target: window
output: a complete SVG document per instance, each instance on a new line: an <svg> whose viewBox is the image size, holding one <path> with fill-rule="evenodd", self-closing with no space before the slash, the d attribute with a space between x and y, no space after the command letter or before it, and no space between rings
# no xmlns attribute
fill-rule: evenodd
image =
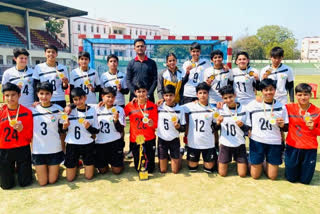
<svg viewBox="0 0 320 214"><path fill-rule="evenodd" d="M104 26L104 34L106 34L106 28Z"/></svg>
<svg viewBox="0 0 320 214"><path fill-rule="evenodd" d="M78 24L78 30L80 33L81 28L80 24Z"/></svg>
<svg viewBox="0 0 320 214"><path fill-rule="evenodd" d="M97 55L100 55L100 49L97 50Z"/></svg>
<svg viewBox="0 0 320 214"><path fill-rule="evenodd" d="M130 35L132 35L132 29L130 29Z"/></svg>
<svg viewBox="0 0 320 214"><path fill-rule="evenodd" d="M121 34L122 34L122 30L118 30L118 33Z"/></svg>
<svg viewBox="0 0 320 214"><path fill-rule="evenodd" d="M111 28L109 28L109 34L111 34Z"/></svg>
<svg viewBox="0 0 320 214"><path fill-rule="evenodd" d="M65 38L65 33L61 33L60 36L63 38Z"/></svg>
<svg viewBox="0 0 320 214"><path fill-rule="evenodd" d="M0 64L3 64L3 57L4 56L0 55Z"/></svg>
<svg viewBox="0 0 320 214"><path fill-rule="evenodd" d="M142 35L142 30L140 30L140 35Z"/></svg>
<svg viewBox="0 0 320 214"><path fill-rule="evenodd" d="M99 26L97 26L96 31L98 34L99 32Z"/></svg>
<svg viewBox="0 0 320 214"><path fill-rule="evenodd" d="M118 30L114 30L114 34L117 34L118 32Z"/></svg>
<svg viewBox="0 0 320 214"><path fill-rule="evenodd" d="M92 24L91 29L92 34L94 31L94 26Z"/></svg>
<svg viewBox="0 0 320 214"><path fill-rule="evenodd" d="M104 55L107 55L107 50L105 48L104 53Z"/></svg>
<svg viewBox="0 0 320 214"><path fill-rule="evenodd" d="M85 33L86 31L86 25L82 26L85 28L83 29Z"/></svg>
<svg viewBox="0 0 320 214"><path fill-rule="evenodd" d="M138 35L138 31L136 29L136 35Z"/></svg>

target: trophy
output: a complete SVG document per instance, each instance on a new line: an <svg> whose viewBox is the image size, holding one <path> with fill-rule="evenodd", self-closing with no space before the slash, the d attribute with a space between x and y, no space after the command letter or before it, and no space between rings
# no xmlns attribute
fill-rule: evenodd
<svg viewBox="0 0 320 214"><path fill-rule="evenodd" d="M139 146L140 147L139 152L139 163L137 169L139 173L139 179L142 180L148 180L147 162L148 162L143 150L144 150L143 145L145 143L145 139L143 135L138 135L136 139L136 142Z"/></svg>

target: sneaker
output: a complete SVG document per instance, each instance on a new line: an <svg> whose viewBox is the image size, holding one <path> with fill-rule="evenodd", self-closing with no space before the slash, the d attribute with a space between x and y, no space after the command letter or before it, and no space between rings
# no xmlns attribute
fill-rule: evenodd
<svg viewBox="0 0 320 214"><path fill-rule="evenodd" d="M129 159L133 158L133 156L132 151L130 151L126 154L126 158Z"/></svg>

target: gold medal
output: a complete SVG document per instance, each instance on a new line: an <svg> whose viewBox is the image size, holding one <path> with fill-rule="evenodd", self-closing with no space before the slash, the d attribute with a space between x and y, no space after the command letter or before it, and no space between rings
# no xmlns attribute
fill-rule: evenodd
<svg viewBox="0 0 320 214"><path fill-rule="evenodd" d="M273 117L269 119L269 123L272 125L275 125L276 123L276 119L277 118Z"/></svg>
<svg viewBox="0 0 320 214"><path fill-rule="evenodd" d="M145 141L145 137L142 135L138 135L136 138L136 142L138 145L142 145Z"/></svg>
<svg viewBox="0 0 320 214"><path fill-rule="evenodd" d="M214 80L215 79L215 75L211 75L209 78L210 80Z"/></svg>
<svg viewBox="0 0 320 214"><path fill-rule="evenodd" d="M62 113L61 118L62 120L66 121L68 119L68 115L66 113Z"/></svg>
<svg viewBox="0 0 320 214"><path fill-rule="evenodd" d="M143 123L146 124L150 121L149 120L148 117L144 116L142 120Z"/></svg>
<svg viewBox="0 0 320 214"><path fill-rule="evenodd" d="M220 116L219 112L217 111L216 110L213 114L213 118L216 119Z"/></svg>
<svg viewBox="0 0 320 214"><path fill-rule="evenodd" d="M252 72L251 70L249 73L249 76L253 76L254 74L253 70Z"/></svg>
<svg viewBox="0 0 320 214"><path fill-rule="evenodd" d="M120 80L118 79L116 79L115 82L116 85L120 84Z"/></svg>
<svg viewBox="0 0 320 214"><path fill-rule="evenodd" d="M114 106L113 108L112 106L111 111L113 114L117 112L117 110Z"/></svg>
<svg viewBox="0 0 320 214"><path fill-rule="evenodd" d="M66 76L62 73L60 71L58 75L60 79L64 78Z"/></svg>
<svg viewBox="0 0 320 214"><path fill-rule="evenodd" d="M194 68L196 67L196 64L194 63L191 64L193 69Z"/></svg>
<svg viewBox="0 0 320 214"><path fill-rule="evenodd" d="M15 120L11 120L9 123L9 124L11 127L15 126L18 122L18 121L14 119Z"/></svg>
<svg viewBox="0 0 320 214"><path fill-rule="evenodd" d="M267 75L270 75L272 71L273 70L268 69L266 72Z"/></svg>
<svg viewBox="0 0 320 214"><path fill-rule="evenodd" d="M23 82L21 81L20 81L16 84L20 87L24 86L23 85Z"/></svg>
<svg viewBox="0 0 320 214"><path fill-rule="evenodd" d="M234 121L238 121L239 120L237 116L233 116L232 118Z"/></svg>
<svg viewBox="0 0 320 214"><path fill-rule="evenodd" d="M89 79L85 79L84 84L84 85L88 86L90 84L90 80Z"/></svg>
<svg viewBox="0 0 320 214"><path fill-rule="evenodd" d="M172 115L171 120L173 123L178 121L178 120L177 116L173 116Z"/></svg>
<svg viewBox="0 0 320 214"><path fill-rule="evenodd" d="M83 125L85 118L82 117L78 119L78 121L81 125L82 123Z"/></svg>
<svg viewBox="0 0 320 214"><path fill-rule="evenodd" d="M309 122L311 120L311 116L309 112L307 112L304 116L304 120L305 122Z"/></svg>

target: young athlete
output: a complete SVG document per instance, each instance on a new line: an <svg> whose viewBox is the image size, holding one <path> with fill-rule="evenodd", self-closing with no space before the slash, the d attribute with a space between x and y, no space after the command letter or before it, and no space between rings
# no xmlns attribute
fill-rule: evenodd
<svg viewBox="0 0 320 214"><path fill-rule="evenodd" d="M33 121L34 127L33 131L32 154L32 160L35 167L38 181L39 185L44 186L48 184L48 183L53 184L58 180L59 174L59 168L60 164L64 159L64 154L62 150L62 143L60 137L60 133L62 133L62 114L63 108L58 105L54 104L50 102L53 91L53 87L51 83L47 82L43 82L38 84L36 91L37 91L37 95L40 101L40 105L38 105L31 109L33 114Z"/></svg>
<svg viewBox="0 0 320 214"><path fill-rule="evenodd" d="M280 47L274 47L270 52L271 61L271 65L269 65L262 69L260 75L261 79L269 78L275 80L276 84L277 90L276 89L275 99L280 102L284 105L286 104L288 100L287 96L288 92L290 97L290 102L294 102L294 78L292 69L288 66L281 63L284 57L284 50Z"/></svg>
<svg viewBox="0 0 320 214"><path fill-rule="evenodd" d="M218 166L218 171L221 176L227 176L228 168L228 164L232 161L232 157L237 163L237 169L239 177L245 177L247 173L247 156L245 144L245 133L248 131L249 127L244 124L246 120L246 110L242 104L236 101L236 95L234 90L232 86L228 85L223 87L219 90L224 102L223 108L219 111L220 115L217 119L217 124L219 129L221 129L219 138L220 148L218 158L219 165Z"/></svg>
<svg viewBox="0 0 320 214"><path fill-rule="evenodd" d="M33 78L32 80L33 69L27 66L29 53L26 49L22 48L16 48L13 50L14 60L17 64L13 67L8 69L3 73L2 81L2 85L6 84L8 82L18 85L22 92L19 100L19 104L21 104L27 107L32 107L30 106L34 103L34 99Z"/></svg>
<svg viewBox="0 0 320 214"><path fill-rule="evenodd" d="M67 120L63 124L63 130L66 131L67 129L67 135L65 141L67 143L66 148L66 152L65 161L67 180L71 182L75 179L78 163L80 157L81 155L84 164L85 170L85 179L92 179L94 175L95 149L94 141L93 136L99 132L98 128L97 117L96 112L94 108L86 105L86 99L87 99L85 91L81 88L77 87L71 91L72 98L73 96L73 101L76 106L76 108L72 110Z"/></svg>
<svg viewBox="0 0 320 214"><path fill-rule="evenodd" d="M197 99L196 89L195 89L197 85L203 81L203 76L204 70L210 67L210 62L204 59L200 59L201 48L200 44L196 42L195 42L191 44L190 50L191 60L186 61L183 65L183 73L182 75L183 79L182 81L184 86L183 95L183 103L185 104L193 101Z"/></svg>
<svg viewBox="0 0 320 214"><path fill-rule="evenodd" d="M87 52L80 52L78 56L78 59L79 67L73 70L72 71L70 75L70 90L71 90L76 87L79 87L83 89L86 93L87 99L86 103L89 104L96 104L97 102L97 98L96 93L97 93L101 90L99 78L97 71L89 67L90 58L90 54ZM73 101L71 94L70 95L70 102L74 102Z"/></svg>
<svg viewBox="0 0 320 214"><path fill-rule="evenodd" d="M158 97L159 99L157 103L159 105L161 105L164 100L164 88L168 85L172 85L176 88L175 94L175 98L174 103L178 103L182 101L183 84L182 86L182 71L179 70L177 66L177 58L174 53L169 53L166 57L166 59L167 69L161 72L158 76L158 88L157 86L158 93Z"/></svg>
<svg viewBox="0 0 320 214"><path fill-rule="evenodd" d="M310 102L312 87L305 83L301 83L295 87L295 96L298 103L288 104L286 106L289 118L289 123L288 134L286 139L285 162L285 175L288 181L293 182L300 182L308 185L311 181L315 170L318 144L317 138L320 134L320 109L311 103Z"/></svg>
<svg viewBox="0 0 320 214"><path fill-rule="evenodd" d="M103 103L104 105L100 107L96 107L98 122L100 130L95 142L96 152L96 161L95 166L99 171L101 173L106 173L108 169L108 164L110 164L113 174L120 174L124 168L123 157L124 140L122 138L124 130L124 126L126 125L124 109L118 105L114 105L115 100L117 91L113 87L109 86L110 87L103 88L101 92Z"/></svg>
<svg viewBox="0 0 320 214"><path fill-rule="evenodd" d="M160 166L160 171L163 173L167 172L168 164L168 151L170 151L172 173L178 173L181 167L180 148L180 141L179 132L185 131L185 116L183 112L183 108L175 103L176 94L176 90L174 86L169 84L164 87L163 91L163 95L164 101L158 109L158 126L157 130L158 142L158 150Z"/></svg>
<svg viewBox="0 0 320 214"><path fill-rule="evenodd" d="M130 123L130 150L132 151L134 159L134 164L136 169L138 168L139 160L139 145L137 145L136 140L137 136L143 135L145 139L145 143L143 145L146 157L148 162L147 169L149 173L153 173L155 166L155 139L156 141L155 131L157 127L158 121L158 116L157 107L155 104L148 100L147 96L148 92L146 88L147 86L142 82L138 82L134 87L135 92L135 96L137 97L136 101L132 101L128 103L125 107L125 114L129 117Z"/></svg>
<svg viewBox="0 0 320 214"><path fill-rule="evenodd" d="M208 101L210 86L203 82L199 84L196 88L197 98L198 96L198 102L192 102L185 105L184 107L186 122L186 134L188 141L187 157L189 170L192 172L197 171L199 159L201 154L204 162L204 171L209 173L213 172L214 165L217 159L217 155L215 147L215 141L214 134L216 127L215 119L213 118L213 114L212 109L209 105Z"/></svg>
<svg viewBox="0 0 320 214"><path fill-rule="evenodd" d="M259 75L258 71L250 66L248 53L243 51L236 54L235 64L239 67L232 69L233 77L233 86L236 96L237 101L243 105L245 107L247 104L256 99L256 90L259 90L259 86L260 82Z"/></svg>
<svg viewBox="0 0 320 214"><path fill-rule="evenodd" d="M282 162L282 145L281 130L285 130L288 123L288 118L286 109L280 102L275 100L274 97L276 90L276 85L273 79L265 79L260 82L260 87L262 91L263 101L259 102L255 100L249 103L246 108L249 114L246 124L251 128L251 132L249 150L249 158L251 165L251 175L254 179L258 179L261 176L264 160L266 160L266 164L265 171L268 178L275 180L278 174L278 167Z"/></svg>
<svg viewBox="0 0 320 214"><path fill-rule="evenodd" d="M46 58L47 59L45 63L38 64L35 68L32 77L34 80L34 89L39 82L43 82L48 81L53 85L53 92L51 100L52 104L57 104L64 108L65 106L66 108L65 94L64 90L68 88L68 82L69 84L68 77L67 69L64 65L57 63L56 59L58 55L58 48L53 45L46 45L44 49ZM35 101L39 100L35 94Z"/></svg>
<svg viewBox="0 0 320 214"><path fill-rule="evenodd" d="M109 69L109 71L102 74L100 78L102 88L103 87L108 87L110 86L114 88L117 92L116 98L114 104L120 106L124 109L125 103L125 95L129 93L129 90L127 86L126 79L126 74L123 72L118 70L118 58L116 55L112 54L107 57L107 62Z"/></svg>
<svg viewBox="0 0 320 214"><path fill-rule="evenodd" d="M18 103L21 91L17 85L11 83L2 84L2 91L6 104L0 113L0 184L2 189L11 189L15 184L15 166L17 166L18 182L20 186L24 187L32 183L31 153L29 145L32 139L33 131L32 113L29 109Z"/></svg>
<svg viewBox="0 0 320 214"><path fill-rule="evenodd" d="M221 108L223 104L223 101L221 96L219 93L219 89L227 85L232 85L233 83L233 78L231 70L229 70L228 66L224 65L223 63L223 59L224 55L222 51L218 50L213 50L210 55L213 66L211 66L204 71L204 81L210 86L211 86L209 93L209 103L212 108L216 107Z"/></svg>

